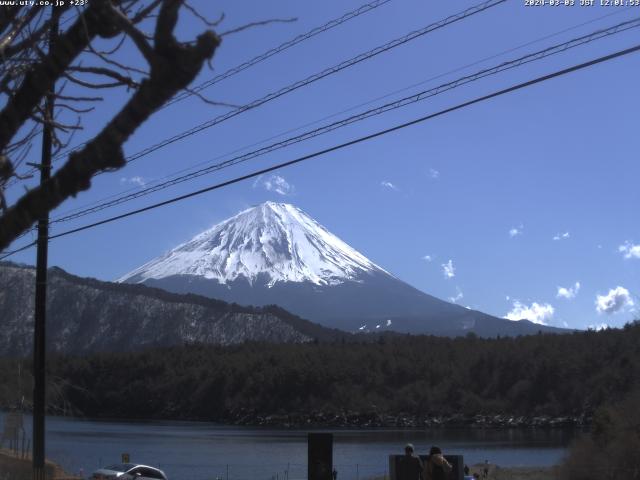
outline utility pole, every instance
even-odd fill
[[[34,380],[33,403],[33,480],[45,480],[45,369],[46,309],[49,215],[47,211],[38,221],[35,304],[34,325],[34,359],[33,368]],[[42,152],[40,168],[41,175],[40,180],[41,185],[49,180],[51,172],[52,138],[55,84],[53,84],[45,99],[42,141]],[[52,22],[50,27],[48,52],[54,48],[58,27],[58,17],[54,11],[55,7],[51,7],[51,14]]]

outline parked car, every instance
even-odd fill
[[[168,480],[166,474],[161,470],[150,466],[127,463],[120,463],[108,466],[95,471],[92,475],[92,480]]]

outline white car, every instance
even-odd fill
[[[95,471],[92,475],[92,480],[168,480],[166,474],[161,470],[150,466],[128,463],[122,463],[118,464],[114,464]]]

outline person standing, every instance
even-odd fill
[[[397,465],[397,480],[422,480],[424,467],[420,458],[414,455],[414,446],[409,442],[405,447],[405,456],[399,457]]]
[[[444,480],[448,479],[453,467],[444,457],[440,448],[436,446],[432,446],[430,450],[425,469],[425,480]]]

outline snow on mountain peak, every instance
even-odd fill
[[[387,273],[378,266],[334,235],[321,225],[295,206],[283,203],[267,202],[260,205],[247,209],[207,230],[190,240],[122,277],[119,281],[140,282],[150,279],[158,279],[174,275],[195,275],[225,283],[244,277],[252,284],[260,274],[267,276],[269,286],[279,282],[311,282],[317,285],[332,285],[355,279],[361,274],[375,271]]]

